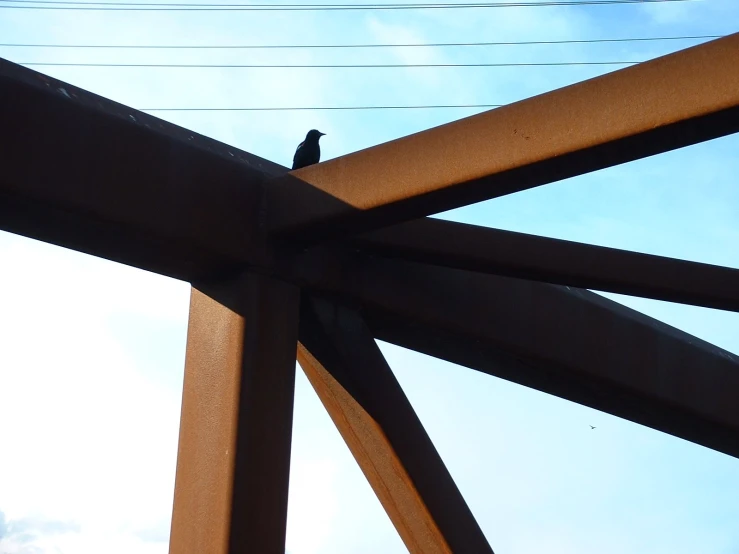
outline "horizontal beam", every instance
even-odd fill
[[[169,553],[174,554],[284,554],[293,413],[293,401],[299,308],[299,289],[268,277],[248,274],[236,279],[202,285],[192,290],[188,331],[181,421]]]
[[[377,338],[460,364],[628,419],[720,451],[739,458],[739,357],[651,318],[588,291],[428,265],[347,254],[340,261],[333,253],[320,262],[316,255],[301,266],[304,282],[317,290],[324,290],[358,306]]]
[[[260,256],[259,224],[263,181],[287,171],[280,166],[55,79],[0,59],[0,151],[3,155],[0,170],[0,229],[181,279],[200,278],[247,262]]]
[[[386,257],[398,257],[410,261],[591,289],[739,312],[739,270],[735,269],[646,254],[428,218],[424,218],[356,237],[352,242],[363,250]]]
[[[739,52],[739,33],[717,40],[458,121],[293,172],[281,178],[270,187],[269,226],[273,234],[309,241],[343,236],[417,218],[701,142],[739,131],[739,72],[735,71]]]
[[[299,362],[410,552],[414,554],[459,553],[492,553],[490,546],[390,368],[361,316],[351,309],[321,298],[313,298],[305,303],[301,312]]]

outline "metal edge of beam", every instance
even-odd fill
[[[244,264],[254,258],[264,257],[263,242],[263,184],[267,178],[285,173],[286,168],[42,74],[0,59],[0,150],[3,162],[0,171],[0,229],[175,277],[188,280]]]
[[[369,257],[348,252],[338,255],[333,251],[320,261],[318,256],[307,258],[296,267],[306,287],[327,293],[359,309],[378,338],[522,384],[621,417],[739,458],[739,358],[735,355],[634,310],[584,290],[422,264]]]
[[[269,190],[269,231],[274,235],[311,243],[366,231],[534,187],[727,135],[739,131],[739,73],[734,69],[739,52],[738,33],[499,108],[292,172],[276,180]]]
[[[739,269],[725,267],[508,231],[429,218],[424,218],[356,237],[352,242],[364,251],[383,256],[477,272],[489,273],[576,287],[605,291],[724,310],[739,311]]]
[[[229,282],[209,283],[192,289],[172,522],[169,553],[174,554],[218,554],[252,552],[284,554],[287,511],[296,351],[298,330],[299,288],[251,273]]]
[[[440,326],[418,325],[389,312],[373,309],[364,316],[377,339],[440,359],[604,412],[734,457],[739,457],[736,427],[719,424],[697,416],[689,410],[662,402],[655,402],[652,396],[618,386],[597,378],[584,378],[580,375],[512,354],[489,342],[471,337],[467,334],[447,329]]]
[[[414,554],[492,552],[491,548],[407,398],[361,317],[351,309],[320,297],[313,297],[303,302],[298,359],[303,369],[410,552]]]

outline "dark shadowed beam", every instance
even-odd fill
[[[354,310],[322,298],[313,298],[302,305],[300,330],[299,362],[410,552],[414,554],[459,553],[479,554],[492,551],[478,525],[362,318]]]
[[[287,510],[296,350],[298,333],[299,292],[296,287],[265,277],[249,274],[233,281],[198,285],[192,289],[174,502],[169,553],[174,554],[284,554]]]
[[[377,338],[473,368],[628,419],[720,451],[739,458],[739,360],[737,356],[651,318],[588,291],[414,263],[349,255],[340,262],[331,255],[319,263],[317,256],[300,268],[306,283],[355,303],[361,310]]]
[[[278,180],[270,191],[270,227],[273,234],[308,241],[342,236],[405,221],[511,193],[704,141],[739,131],[739,71],[735,70],[739,51],[739,33],[622,70],[303,169],[297,170]]]
[[[739,311],[739,270],[735,269],[531,235],[433,219],[425,218],[359,236],[351,242],[364,250],[387,257],[398,257],[411,261],[592,289],[726,310]]]
[[[187,280],[249,262],[261,255],[257,235],[264,178],[281,174],[286,170],[280,166],[52,78],[0,59],[0,229]]]

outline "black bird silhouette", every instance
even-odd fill
[[[294,156],[292,169],[294,170],[308,166],[320,162],[320,150],[319,141],[320,137],[326,135],[312,128],[307,134],[305,140],[298,145]]]
[[[597,427],[590,425],[591,429],[595,429]]]

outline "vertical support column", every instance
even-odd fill
[[[284,554],[299,308],[299,288],[265,276],[247,274],[239,279],[193,287],[191,298],[175,491],[169,554]]]

